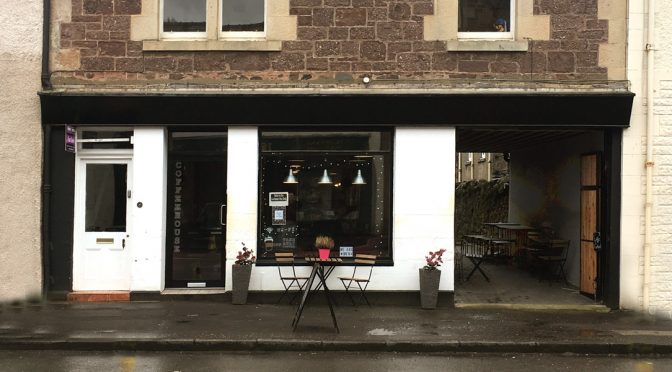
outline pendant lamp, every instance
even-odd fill
[[[297,178],[295,177],[291,168],[289,169],[289,173],[285,180],[282,182],[285,184],[297,184],[298,182]]]
[[[366,183],[366,182],[363,177],[360,169],[359,168],[356,177],[353,179],[352,184],[355,185],[365,185]]]
[[[325,168],[323,174],[323,175],[319,181],[318,184],[332,184],[332,181],[328,174],[327,170]]]

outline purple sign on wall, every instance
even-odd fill
[[[65,127],[65,151],[68,152],[75,153],[76,151],[76,131],[74,127],[67,125]]]

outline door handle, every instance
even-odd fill
[[[224,221],[225,217],[224,214],[224,210],[226,206],[226,204],[221,204],[220,209],[220,224],[221,226],[225,226],[226,224]]]
[[[126,238],[122,239],[122,251],[125,247],[125,239]]]
[[[601,236],[600,232],[594,232],[593,235],[593,246],[595,251],[600,251],[602,248],[602,243]]]

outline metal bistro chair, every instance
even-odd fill
[[[346,293],[350,299],[353,305],[357,305],[350,292],[351,287],[358,288],[360,292],[360,301],[363,299],[368,306],[371,306],[365,293],[371,278],[373,266],[375,265],[376,259],[376,255],[360,254],[356,254],[354,262],[355,264],[352,276],[346,277],[339,277],[345,289]],[[360,275],[364,271],[364,276],[358,276],[358,268]],[[368,275],[365,274],[368,269]],[[355,283],[357,287],[354,286]]]
[[[277,264],[279,275],[282,283],[285,290],[278,300],[279,304],[281,301],[291,288],[297,288],[296,292],[290,301],[290,305],[299,294],[300,294],[309,278],[306,276],[298,276],[295,269],[293,253],[289,252],[284,253],[276,252],[275,255],[275,260]]]
[[[548,242],[548,246],[546,250],[537,254],[535,257],[535,261],[540,268],[540,275],[539,280],[548,279],[550,284],[553,279],[560,279],[565,283],[567,283],[566,274],[564,268],[570,243],[570,240],[553,239]]]

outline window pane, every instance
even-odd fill
[[[459,21],[458,32],[510,32],[510,0],[459,0]]]
[[[133,131],[93,131],[85,130],[80,133],[83,140],[100,140],[100,142],[81,142],[81,147],[84,149],[132,149],[133,145],[131,139],[133,135]]]
[[[265,0],[221,0],[222,4],[222,32],[236,31],[251,32],[264,32],[264,6]]]
[[[339,247],[352,247],[355,254],[360,253],[374,254],[386,258],[391,258],[390,236],[391,212],[390,200],[391,180],[391,153],[365,155],[365,152],[344,154],[326,153],[277,153],[261,154],[261,234],[257,252],[260,259],[273,257],[273,252],[293,252],[295,256],[315,255],[314,241],[317,235],[330,235],[336,243],[331,255],[339,255]],[[284,193],[288,195],[285,205],[270,205],[270,193]],[[287,183],[290,168],[296,183]],[[267,144],[266,133],[262,133],[262,146]],[[307,132],[294,132],[295,137],[303,137]],[[390,148],[392,143],[378,144],[378,147]],[[384,133],[383,138],[390,139],[391,133]],[[325,169],[330,183],[325,183]]]
[[[185,154],[186,153],[193,153],[198,156],[211,155],[221,155],[226,154],[227,146],[227,132],[175,132],[171,134],[170,141],[170,151],[172,152]]]
[[[90,232],[107,232],[126,231],[126,215],[127,165],[123,164],[86,164],[86,173],[85,231]]]
[[[206,0],[164,0],[163,19],[163,28],[164,32],[206,32]]]
[[[262,133],[262,151],[390,151],[391,143],[391,132],[269,132]]]

